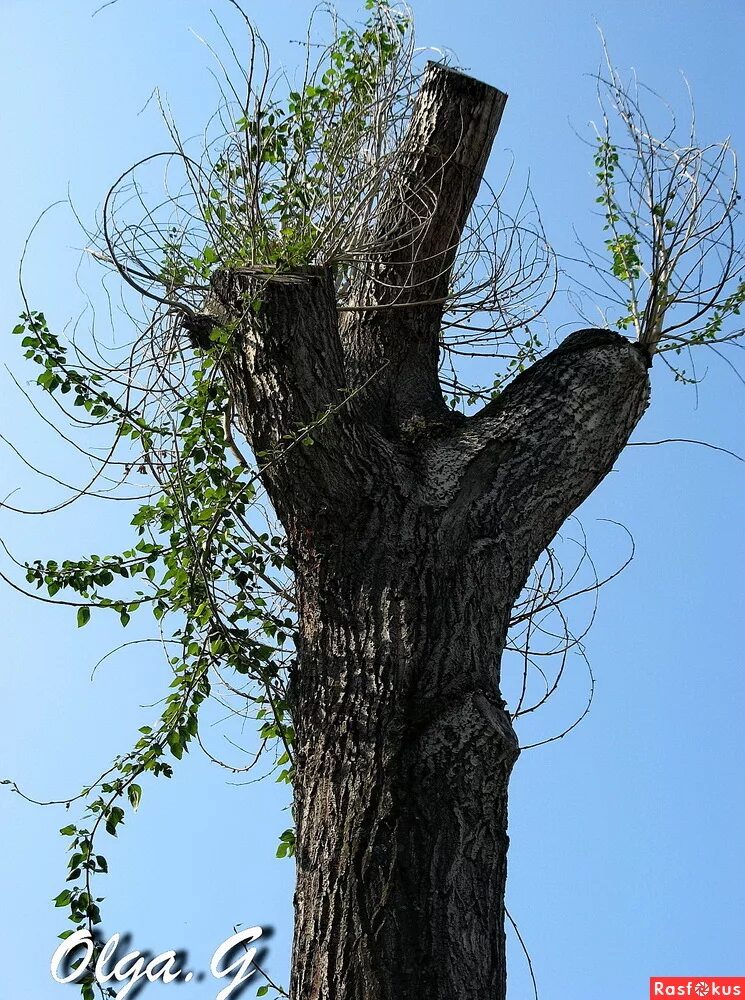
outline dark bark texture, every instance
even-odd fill
[[[320,269],[276,278],[245,270],[218,276],[214,294],[237,325],[238,347],[224,362],[237,418],[263,463],[265,485],[286,528],[296,564],[300,612],[298,665],[293,684],[296,748],[297,892],[291,1000],[503,1000],[506,989],[504,911],[507,847],[507,786],[519,746],[498,687],[500,663],[510,612],[536,558],[565,520],[609,472],[649,401],[647,362],[639,349],[617,333],[581,330],[520,376],[476,416],[459,419],[447,411],[438,380],[439,333],[455,248],[474,199],[504,105],[505,95],[456,72],[430,65],[408,133],[405,189],[414,192],[411,205],[392,196],[380,224],[388,227],[391,248],[358,280],[352,299],[358,308],[338,315],[331,273]],[[432,217],[416,239],[404,239],[423,191],[429,192]],[[263,306],[256,312],[243,304],[258,296]],[[310,434],[314,446],[296,443]]]

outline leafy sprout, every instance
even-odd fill
[[[611,262],[584,246],[585,258],[604,285],[603,295],[616,316],[612,324],[624,331],[631,331],[650,356],[702,345],[716,346],[737,341],[745,331],[738,319],[745,296],[745,252],[738,233],[739,205],[737,158],[728,140],[701,145],[697,137],[694,110],[686,133],[682,135],[672,110],[634,78],[624,81],[606,55],[606,73],[597,80],[601,117],[596,130],[594,161],[605,234],[605,246]],[[645,96],[654,98],[668,123],[656,130],[644,105]]]

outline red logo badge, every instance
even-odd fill
[[[739,997],[745,999],[745,977],[650,977],[650,1000],[657,998],[678,998],[683,997],[700,998]]]

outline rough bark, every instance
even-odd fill
[[[503,1000],[506,989],[504,910],[507,846],[507,784],[519,747],[499,689],[499,667],[511,608],[535,559],[563,522],[608,473],[648,403],[647,361],[635,345],[609,331],[580,331],[522,375],[496,400],[470,419],[447,419],[436,374],[441,305],[411,306],[423,286],[432,300],[446,289],[454,245],[465,222],[504,103],[504,95],[439,66],[430,71],[410,129],[411,192],[439,177],[438,199],[449,198],[418,245],[402,249],[396,226],[412,205],[390,215],[392,250],[377,263],[397,283],[405,308],[356,312],[339,327],[331,273],[320,270],[276,278],[245,270],[218,276],[214,294],[236,327],[236,347],[223,361],[238,419],[264,464],[264,481],[286,529],[296,564],[300,616],[297,672],[293,680],[296,749],[297,891],[291,997],[302,1000]],[[357,301],[372,306],[375,285],[361,283]]]
[[[427,67],[404,142],[401,163],[386,195],[379,215],[377,242],[385,247],[359,274],[341,327],[350,375],[357,384],[380,370],[368,396],[368,419],[384,421],[388,428],[403,428],[421,419],[441,419],[448,414],[438,379],[440,325],[453,265],[461,235],[476,196],[507,99],[503,92],[439,64],[430,63]]]

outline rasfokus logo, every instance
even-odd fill
[[[745,977],[650,977],[650,999],[661,997],[704,997],[708,998],[725,997],[741,997],[745,1000]]]

